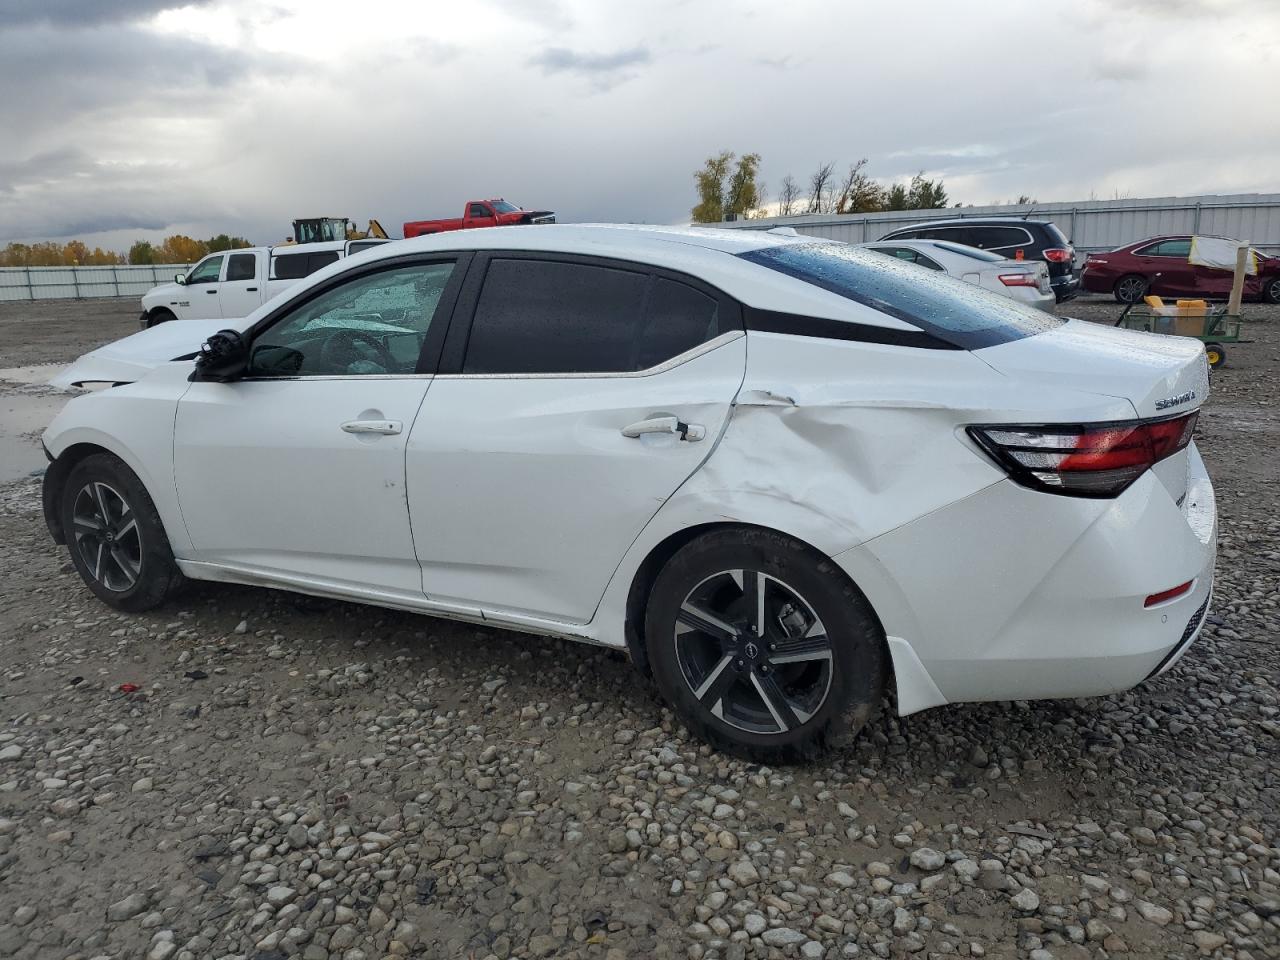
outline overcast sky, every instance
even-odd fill
[[[1052,3],[651,0],[640,4],[577,0],[201,0],[0,0],[0,241],[78,237],[123,249],[135,238],[228,232],[266,243],[285,238],[295,216],[378,217],[397,236],[405,219],[458,215],[468,198],[500,195],[522,206],[556,210],[561,220],[682,222],[694,202],[692,171],[717,149],[760,152],[770,195],[787,172],[802,180],[819,162],[869,158],[869,173],[889,181],[921,170],[944,178],[952,202],[990,203],[1026,194],[1049,200],[1280,190],[1280,127],[1274,106],[1280,83],[1280,3],[1233,0],[1062,0]]]

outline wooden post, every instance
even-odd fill
[[[1240,247],[1237,252],[1236,262],[1233,283],[1228,304],[1228,316],[1239,316],[1240,312],[1246,271],[1248,263],[1248,257],[1252,256],[1250,247],[1246,245]]]

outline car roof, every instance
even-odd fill
[[[900,329],[913,329],[910,324],[813,285],[740,258],[740,254],[774,247],[837,244],[830,240],[808,236],[791,236],[760,230],[734,230],[670,226],[612,224],[551,224],[490,227],[446,232],[394,241],[360,252],[362,266],[414,254],[508,251],[610,258],[691,275],[758,309],[805,313],[833,319],[846,319]],[[342,269],[343,260],[309,276],[308,282],[318,282]]]
[[[959,227],[966,226],[1016,226],[1035,225],[1044,226],[1053,223],[1048,220],[1030,219],[1019,217],[958,217],[917,223],[894,229],[891,233],[903,230],[949,226]]]

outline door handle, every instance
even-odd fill
[[[355,434],[396,435],[402,433],[403,425],[401,421],[389,420],[353,420],[341,423],[341,429],[345,432]]]
[[[217,289],[209,289],[205,291],[208,294],[213,295],[217,293]]]
[[[247,292],[256,292],[258,291],[258,287],[254,286],[256,287],[249,287],[245,288]]]
[[[639,421],[623,428],[621,432],[625,438],[638,438],[646,434],[676,434],[683,440],[693,442],[705,438],[705,429],[702,425],[685,423],[674,416],[658,416]]]

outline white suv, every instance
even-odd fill
[[[955,701],[1096,695],[1128,688],[1167,668],[1196,636],[1206,614],[1215,565],[1214,491],[1191,437],[1209,380],[1199,343],[1058,319],[955,280],[842,244],[760,233],[592,226],[530,227],[437,235],[395,244],[325,269],[239,323],[178,355],[163,328],[134,335],[139,380],[72,400],[45,433],[47,524],[95,595],[125,611],[163,603],[184,577],[264,585],[625,648],[689,726],[716,744],[774,759],[806,754],[857,730],[891,684],[902,714]]]

